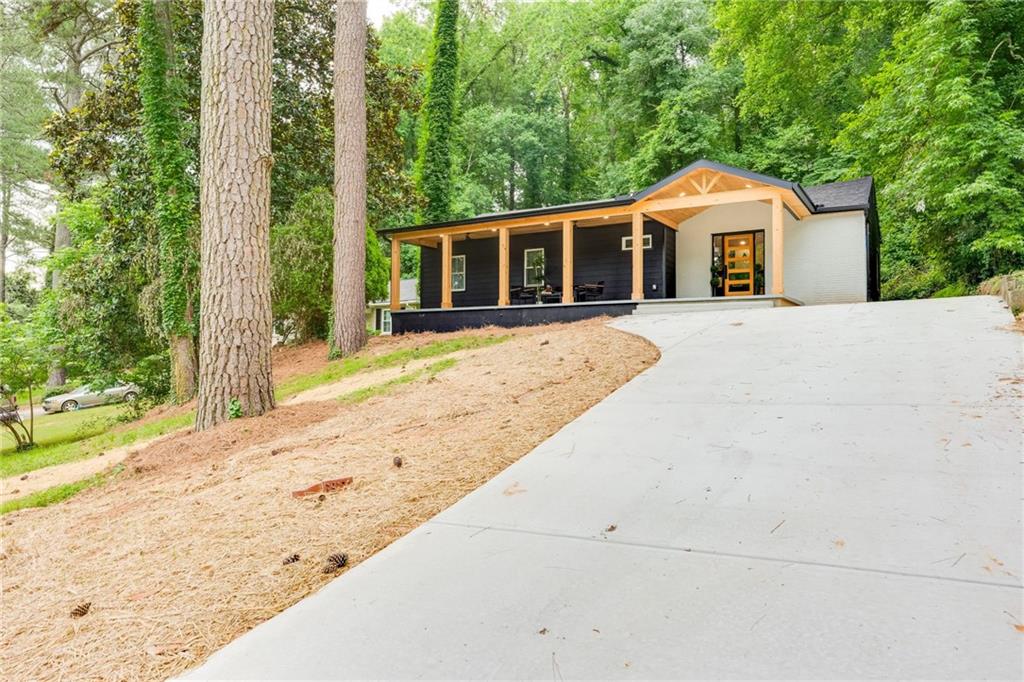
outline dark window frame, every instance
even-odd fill
[[[451,257],[451,274],[452,278],[451,289],[452,293],[460,293],[465,292],[468,284],[467,261],[468,260],[465,254],[453,254]],[[455,267],[455,263],[461,260],[462,268],[461,274],[462,276],[462,284],[461,288],[457,288],[454,281],[456,274]]]

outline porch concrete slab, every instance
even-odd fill
[[[466,498],[310,597],[230,644],[190,675],[194,678],[863,678],[1020,678],[1024,676],[1021,571],[1022,340],[997,298],[978,298],[761,310],[728,310],[619,318],[613,325],[648,337],[662,348],[662,360]]]

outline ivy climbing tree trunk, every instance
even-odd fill
[[[454,120],[458,59],[457,30],[459,6],[457,0],[438,0],[431,59],[428,74],[428,79],[416,171],[417,187],[427,202],[420,217],[427,222],[439,222],[449,218],[451,198],[451,140]]]
[[[333,299],[332,354],[350,355],[360,349],[366,342],[365,301],[366,196],[366,158],[365,56],[367,36],[366,3],[359,1],[337,2],[334,54],[334,94],[335,168],[334,172]]]
[[[163,330],[169,342],[172,367],[172,388],[175,400],[180,403],[192,398],[196,389],[197,358],[195,353],[193,309],[197,286],[197,255],[194,186],[188,172],[189,154],[183,142],[180,112],[181,92],[175,66],[171,0],[143,0],[140,6],[138,37],[141,63],[139,85],[142,104],[142,126],[149,158],[150,174],[156,192],[155,221],[159,236],[162,318]]]
[[[271,79],[273,0],[218,0],[203,4],[200,165],[201,257],[200,330],[200,368],[196,431],[205,430],[234,416],[258,416],[274,407],[271,368],[272,326],[269,249],[271,144]]]

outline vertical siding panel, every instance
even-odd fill
[[[677,232],[665,226],[663,237],[665,241],[664,251],[665,269],[665,274],[664,285],[665,289],[664,296],[667,298],[676,298],[676,246]]]
[[[422,308],[440,308],[440,248],[421,246],[420,271],[420,295]]]

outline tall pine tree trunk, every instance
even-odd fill
[[[271,144],[271,79],[273,0],[209,0],[203,6],[201,113],[201,189],[200,373],[196,430],[205,430],[234,416],[255,416],[274,408],[271,368],[272,326],[269,249]]]
[[[181,91],[175,68],[175,49],[171,0],[143,0],[140,6],[138,40],[141,65],[139,83],[142,106],[142,126],[149,156],[149,174],[156,192],[155,221],[159,235],[159,248],[163,328],[169,342],[172,373],[172,388],[175,400],[181,403],[193,398],[196,388],[197,360],[194,343],[193,304],[196,288],[195,190],[187,169],[190,157],[183,141],[180,113]]]
[[[334,126],[335,138],[333,272],[333,307],[332,352],[348,355],[360,349],[366,342],[365,301],[366,187],[365,55],[367,35],[365,2],[341,1],[337,3],[334,55]]]

